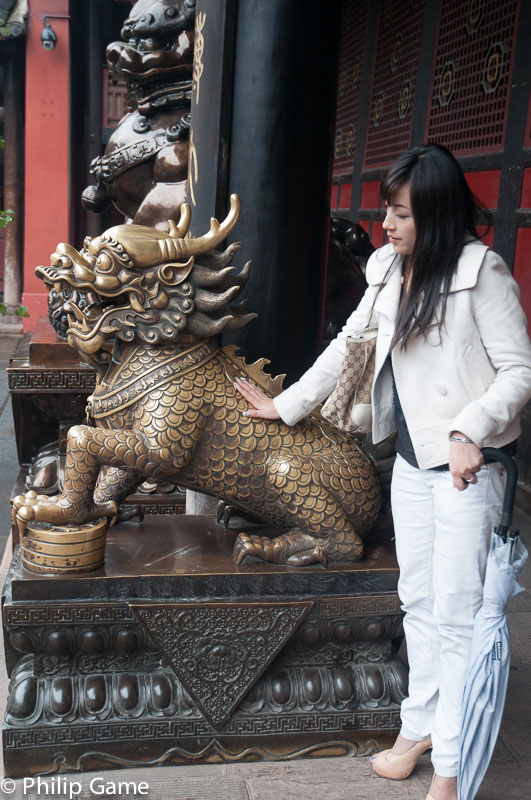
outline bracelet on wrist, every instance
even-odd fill
[[[474,443],[472,440],[466,437],[450,436],[449,439],[451,441],[463,443]]]

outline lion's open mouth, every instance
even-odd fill
[[[63,280],[56,280],[52,282],[45,280],[45,284],[48,290],[48,315],[51,325],[62,338],[66,338],[68,330],[82,338],[88,338],[95,333],[108,315],[124,308],[129,308],[128,304],[124,304],[124,297],[108,298],[103,299],[93,290],[74,286]]]
[[[53,267],[38,267],[35,272],[43,281],[48,291],[48,314],[50,322],[58,334],[65,339],[69,332],[82,339],[87,340],[100,330],[104,322],[112,315],[125,311],[132,312],[132,305],[136,311],[144,311],[134,291],[122,291],[113,296],[102,297],[89,283],[74,284],[70,273],[66,275]]]
[[[71,326],[72,319],[71,314],[76,315],[75,308],[78,314],[86,313],[88,308],[94,304],[94,299],[90,297],[90,293],[82,290],[75,289],[66,283],[62,285],[59,281],[52,284],[46,282],[46,287],[48,290],[48,316],[50,323],[60,337],[66,338],[68,330]]]

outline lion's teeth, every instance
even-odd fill
[[[82,324],[82,331],[85,333],[90,332],[90,328],[87,322],[85,317],[83,315]]]
[[[83,312],[79,309],[75,303],[70,303],[70,307],[78,321],[82,321],[84,320],[84,316]]]
[[[131,291],[128,295],[129,302],[133,309],[139,313],[144,313],[144,309],[139,300],[136,294]]]
[[[62,281],[60,280],[56,280],[52,282],[57,293],[60,293],[62,289]]]

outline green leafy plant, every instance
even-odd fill
[[[0,210],[0,227],[4,227],[8,224],[14,220],[14,211],[11,209],[4,210]]]
[[[22,317],[29,317],[28,307],[20,305],[12,312],[15,316]],[[0,303],[0,313],[3,317],[7,315],[7,308],[4,303]]]

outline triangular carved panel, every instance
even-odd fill
[[[288,603],[219,603],[131,605],[131,609],[155,645],[169,663],[182,683],[208,720],[218,731],[226,723],[239,703],[289,639],[314,604],[309,601]]]

